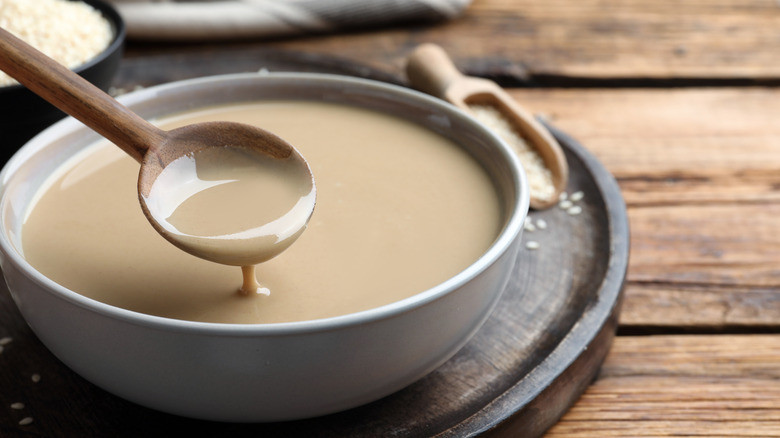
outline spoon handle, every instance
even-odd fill
[[[432,44],[424,44],[417,47],[407,60],[406,71],[409,82],[413,84],[415,88],[432,95],[442,98],[447,99],[447,91],[453,83],[464,79],[464,75],[458,70],[443,49],[436,45]],[[450,102],[456,104],[462,104],[462,102]]]
[[[0,68],[30,90],[61,110],[79,120],[92,129],[116,144],[140,163],[148,149],[161,143],[167,134],[137,115],[83,78],[31,46],[4,29],[0,28]]]

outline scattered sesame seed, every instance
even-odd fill
[[[559,201],[563,201],[567,199],[568,197],[568,196],[567,192],[563,191],[559,194]]]
[[[568,200],[564,200],[559,202],[559,207],[562,209],[568,209],[572,207],[573,205],[574,204],[570,201]]]
[[[25,404],[20,402],[15,402],[10,405],[11,409],[20,410],[24,409],[25,408]]]
[[[540,218],[536,222],[536,227],[542,230],[547,229],[547,224],[545,220]]]
[[[0,346],[4,346],[7,345],[13,341],[14,340],[10,337],[2,337],[4,338],[0,338]]]
[[[20,420],[18,424],[22,426],[28,425],[34,422],[32,417],[26,417],[21,420]]]
[[[530,250],[535,250],[539,248],[540,246],[539,242],[533,241],[527,241],[525,247]]]
[[[32,382],[36,383],[40,382],[41,378],[41,376],[40,375],[36,373],[37,374],[33,374],[31,377]]]
[[[567,213],[570,215],[577,215],[581,213],[582,212],[582,208],[579,206],[573,206],[567,209]]]
[[[530,216],[526,216],[524,220],[524,229],[527,231],[533,231],[535,230],[535,226],[531,217]]]
[[[574,193],[570,196],[570,198],[571,200],[576,202],[581,200],[584,198],[584,194],[582,191],[578,191]]]

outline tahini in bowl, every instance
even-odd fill
[[[239,74],[188,80],[137,91],[120,99],[143,117],[152,118],[202,106],[268,99],[300,99],[344,103],[409,119],[451,139],[471,153],[492,178],[503,204],[502,230],[486,252],[465,270],[440,284],[401,301],[357,313],[310,321],[269,324],[227,324],[186,321],[147,315],[104,304],[57,285],[30,265],[20,250],[22,221],[34,194],[57,165],[97,140],[98,136],[71,118],[56,123],[29,142],[7,163],[0,174],[0,264],[10,291],[22,315],[38,337],[63,363],[93,383],[125,399],[165,412],[202,419],[239,422],[281,421],[318,416],[354,407],[387,396],[428,374],[457,352],[486,320],[506,286],[515,262],[530,198],[521,165],[506,144],[473,119],[449,104],[404,88],[366,80],[328,75],[287,73],[283,74]]]

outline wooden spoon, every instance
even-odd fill
[[[423,44],[414,50],[407,60],[406,71],[408,80],[415,88],[448,101],[466,111],[472,113],[472,106],[483,105],[495,108],[515,130],[539,155],[551,173],[553,190],[552,194],[544,195],[537,191],[531,190],[530,206],[537,210],[547,208],[557,203],[559,195],[566,188],[568,177],[568,166],[564,155],[559,145],[547,129],[536,120],[500,87],[490,80],[462,75],[442,48],[433,44]]]
[[[0,68],[31,90],[63,111],[79,120],[118,146],[141,164],[138,180],[138,197],[147,219],[162,236],[180,248],[194,255],[220,263],[245,266],[262,262],[284,250],[300,235],[314,209],[314,181],[308,164],[295,148],[274,134],[253,126],[227,122],[212,122],[189,125],[169,131],[162,130],[148,122],[87,81],[0,27]],[[290,232],[290,221],[285,222],[285,241],[279,242],[265,238],[254,254],[246,251],[249,242],[243,237],[237,239],[235,233],[227,233],[225,239],[219,241],[220,235],[194,239],[192,235],[185,235],[171,231],[164,217],[156,217],[146,203],[154,186],[157,193],[173,190],[177,184],[186,183],[175,178],[160,178],[172,186],[161,187],[155,184],[165,168],[183,157],[191,158],[213,148],[238,149],[273,159],[295,169],[292,175],[303,179],[302,186],[311,188],[303,202],[296,205],[295,212],[299,217],[294,223],[299,232]],[[243,253],[227,255],[236,243],[241,244]],[[212,251],[215,246],[229,251]]]

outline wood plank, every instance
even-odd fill
[[[725,286],[708,286],[633,282],[626,286],[624,303],[621,313],[621,325],[625,331],[661,331],[715,332],[761,330],[765,331],[776,330],[780,319],[780,298],[775,287]]]
[[[596,155],[617,178],[627,204],[631,229],[631,250],[626,298],[621,318],[622,328],[658,328],[666,330],[724,331],[751,328],[776,329],[780,320],[780,300],[775,292],[780,280],[780,222],[776,219],[780,209],[780,125],[774,117],[780,112],[780,90],[774,88],[724,89],[616,89],[611,90],[555,89],[514,89],[509,92],[531,111],[539,113],[579,140]]]
[[[776,2],[765,0],[747,2],[731,1],[689,1],[681,3],[673,0],[651,1],[644,0],[624,1],[530,1],[519,4],[510,0],[475,2],[483,15],[507,23],[514,18],[516,26],[514,34],[517,38],[502,38],[502,49],[523,51],[525,47],[516,45],[523,41],[532,48],[525,64],[532,73],[578,77],[610,78],[627,77],[739,77],[756,78],[765,74],[776,75],[758,64],[775,58],[771,51],[764,51],[777,34],[780,15]],[[502,29],[494,22],[489,28]]]
[[[754,327],[777,328],[780,321],[780,299],[776,291],[780,281],[780,222],[776,219],[780,212],[780,203],[758,204],[707,204],[687,206],[679,205],[629,208],[629,219],[631,226],[631,245],[625,308],[621,318],[621,326],[674,327],[701,330],[724,330],[742,327]]]
[[[436,25],[389,28],[377,33],[374,29],[263,42],[263,46],[345,57],[385,71],[401,71],[403,60],[416,45],[425,42],[435,42],[445,47],[463,70],[470,74],[503,78],[511,82],[548,83],[555,78],[573,80],[634,79],[677,80],[688,79],[753,82],[762,80],[777,81],[780,76],[780,65],[776,61],[780,46],[780,11],[775,0],[694,0],[681,3],[674,0],[584,0],[577,2],[565,0],[475,0],[463,16],[453,21]],[[129,54],[159,50],[187,50],[181,45],[130,44]],[[257,45],[257,41],[237,44]],[[221,43],[215,50],[225,49]]]
[[[727,201],[744,201],[749,192],[760,190],[749,199],[763,199],[758,194],[775,198],[774,189],[780,178],[780,124],[775,116],[780,112],[780,88],[690,88],[686,89],[525,89],[510,89],[510,94],[529,110],[544,117],[579,140],[598,157],[619,180],[629,206],[647,203],[671,202],[683,195],[682,202],[714,200]]]
[[[649,283],[653,282],[697,285],[774,287],[780,285],[780,221],[776,220],[780,212],[780,204],[740,205],[726,205],[678,206],[649,208],[634,208],[629,210],[632,248],[629,281]]]
[[[780,369],[776,366],[780,358],[780,336],[776,335],[726,336],[656,336],[616,338],[599,376],[567,414],[546,433],[546,438],[563,437],[571,438],[588,437],[640,436],[780,437]]]

